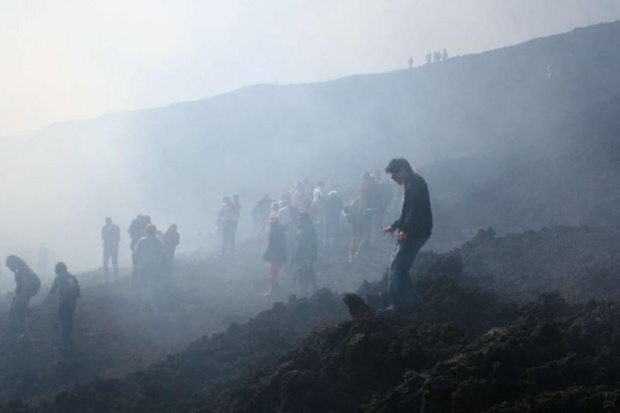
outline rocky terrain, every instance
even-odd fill
[[[618,230],[558,227],[497,238],[488,230],[449,254],[422,253],[414,275],[422,303],[410,316],[387,315],[377,311],[385,301],[384,280],[364,282],[355,294],[339,295],[323,289],[308,299],[291,297],[245,322],[232,323],[224,332],[193,341],[185,350],[123,378],[97,379],[38,403],[14,401],[0,408],[0,412],[198,412],[473,412],[614,412],[620,410],[620,307],[611,284],[603,274],[618,277]],[[518,287],[527,283],[526,275],[535,269],[537,284],[531,288]],[[582,264],[575,266],[570,256]]]

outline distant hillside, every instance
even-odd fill
[[[248,212],[252,199],[264,190],[277,194],[299,178],[334,180],[344,187],[359,179],[364,170],[383,166],[390,157],[407,156],[428,178],[438,218],[436,246],[455,245],[480,227],[494,226],[501,230],[523,229],[551,223],[617,222],[620,85],[620,23],[608,23],[476,55],[453,58],[446,62],[383,74],[356,76],[322,83],[299,85],[260,85],[200,101],[181,103],[157,109],[109,114],[96,119],[69,122],[53,126],[20,141],[0,142],[0,173],[9,177],[0,187],[12,196],[1,206],[4,217],[20,213],[31,227],[42,228],[46,239],[91,234],[85,245],[98,245],[97,228],[102,217],[113,214],[125,226],[129,218],[142,210],[167,221],[178,220],[187,227],[198,222],[204,232],[213,222],[212,213],[222,195],[241,192]],[[5,234],[20,233],[4,222],[0,229]],[[48,226],[51,219],[66,230],[60,231]]]

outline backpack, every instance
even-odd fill
[[[29,272],[24,274],[25,287],[28,291],[31,297],[37,295],[39,291],[41,286],[41,282],[39,278],[36,274],[32,272]]]

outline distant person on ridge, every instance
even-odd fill
[[[74,314],[78,298],[80,297],[81,293],[80,287],[78,281],[75,276],[69,273],[65,263],[61,262],[56,264],[55,271],[56,275],[49,294],[51,297],[58,293],[59,301],[59,310],[58,314],[61,328],[61,344],[60,346],[61,352],[70,352],[74,350],[73,331],[73,326]]]
[[[180,243],[180,235],[177,228],[177,224],[172,224],[168,229],[163,235],[162,240],[163,251],[164,257],[164,268],[165,272],[168,277],[172,275],[174,268],[175,257],[175,253],[176,249]]]
[[[442,61],[444,62],[448,60],[448,53],[446,49],[443,50]]]
[[[384,234],[390,236],[397,232],[397,244],[392,256],[389,272],[388,296],[390,304],[387,310],[408,311],[413,307],[417,300],[417,295],[413,287],[409,272],[419,251],[429,238],[431,234],[433,223],[428,186],[423,178],[414,172],[408,161],[403,158],[391,159],[385,170],[397,184],[404,186],[404,200],[400,218],[384,230]]]
[[[262,259],[270,263],[267,277],[269,285],[267,290],[260,294],[267,296],[274,294],[278,291],[278,279],[279,273],[287,258],[286,243],[286,236],[285,229],[280,223],[277,214],[272,214],[269,220],[269,225],[267,247]]]
[[[414,61],[413,57],[410,57],[408,61],[408,65],[410,69],[413,67]]]
[[[9,255],[6,260],[6,266],[13,272],[15,277],[16,287],[12,301],[9,309],[6,327],[6,331],[13,337],[30,340],[30,336],[26,321],[26,314],[29,304],[30,298],[38,293],[41,283],[39,278],[21,258],[14,255]]]
[[[317,235],[309,214],[304,212],[299,215],[298,222],[298,230],[296,238],[296,245],[293,257],[294,262],[297,266],[295,273],[295,282],[298,293],[303,296],[314,293],[317,288],[316,276],[314,267],[317,260],[318,251],[317,244]]]
[[[101,235],[103,242],[103,270],[106,283],[108,281],[109,267],[110,259],[112,262],[113,271],[114,275],[114,279],[117,280],[118,276],[118,258],[120,238],[120,229],[118,225],[114,224],[111,218],[106,218],[105,222],[107,222],[101,231]]]

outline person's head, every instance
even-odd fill
[[[8,256],[5,263],[8,268],[12,271],[14,272],[23,271],[28,271],[30,270],[28,266],[23,259],[15,255],[12,255]]]
[[[271,210],[275,212],[277,212],[280,208],[280,203],[276,201],[277,202],[273,202],[271,206]]]
[[[157,229],[155,225],[151,224],[147,225],[147,226],[145,231],[147,236],[153,237],[157,235]]]
[[[177,224],[173,224],[169,227],[168,231],[172,231],[176,232],[177,230]]]
[[[372,179],[372,177],[370,173],[371,172],[365,171],[362,178],[364,183],[367,183],[371,181]]]
[[[406,159],[402,158],[393,158],[389,163],[385,169],[386,173],[390,174],[392,179],[393,180],[400,185],[403,185],[405,181],[408,177],[412,176],[414,172],[409,163]]]
[[[55,272],[57,275],[66,274],[68,271],[67,265],[63,262],[58,262],[55,267]]]
[[[146,215],[147,216],[143,216],[145,217],[143,218],[146,224],[151,224],[152,221],[150,216]]]
[[[106,225],[111,225],[113,222],[111,218],[109,217],[108,217],[105,219]]]

